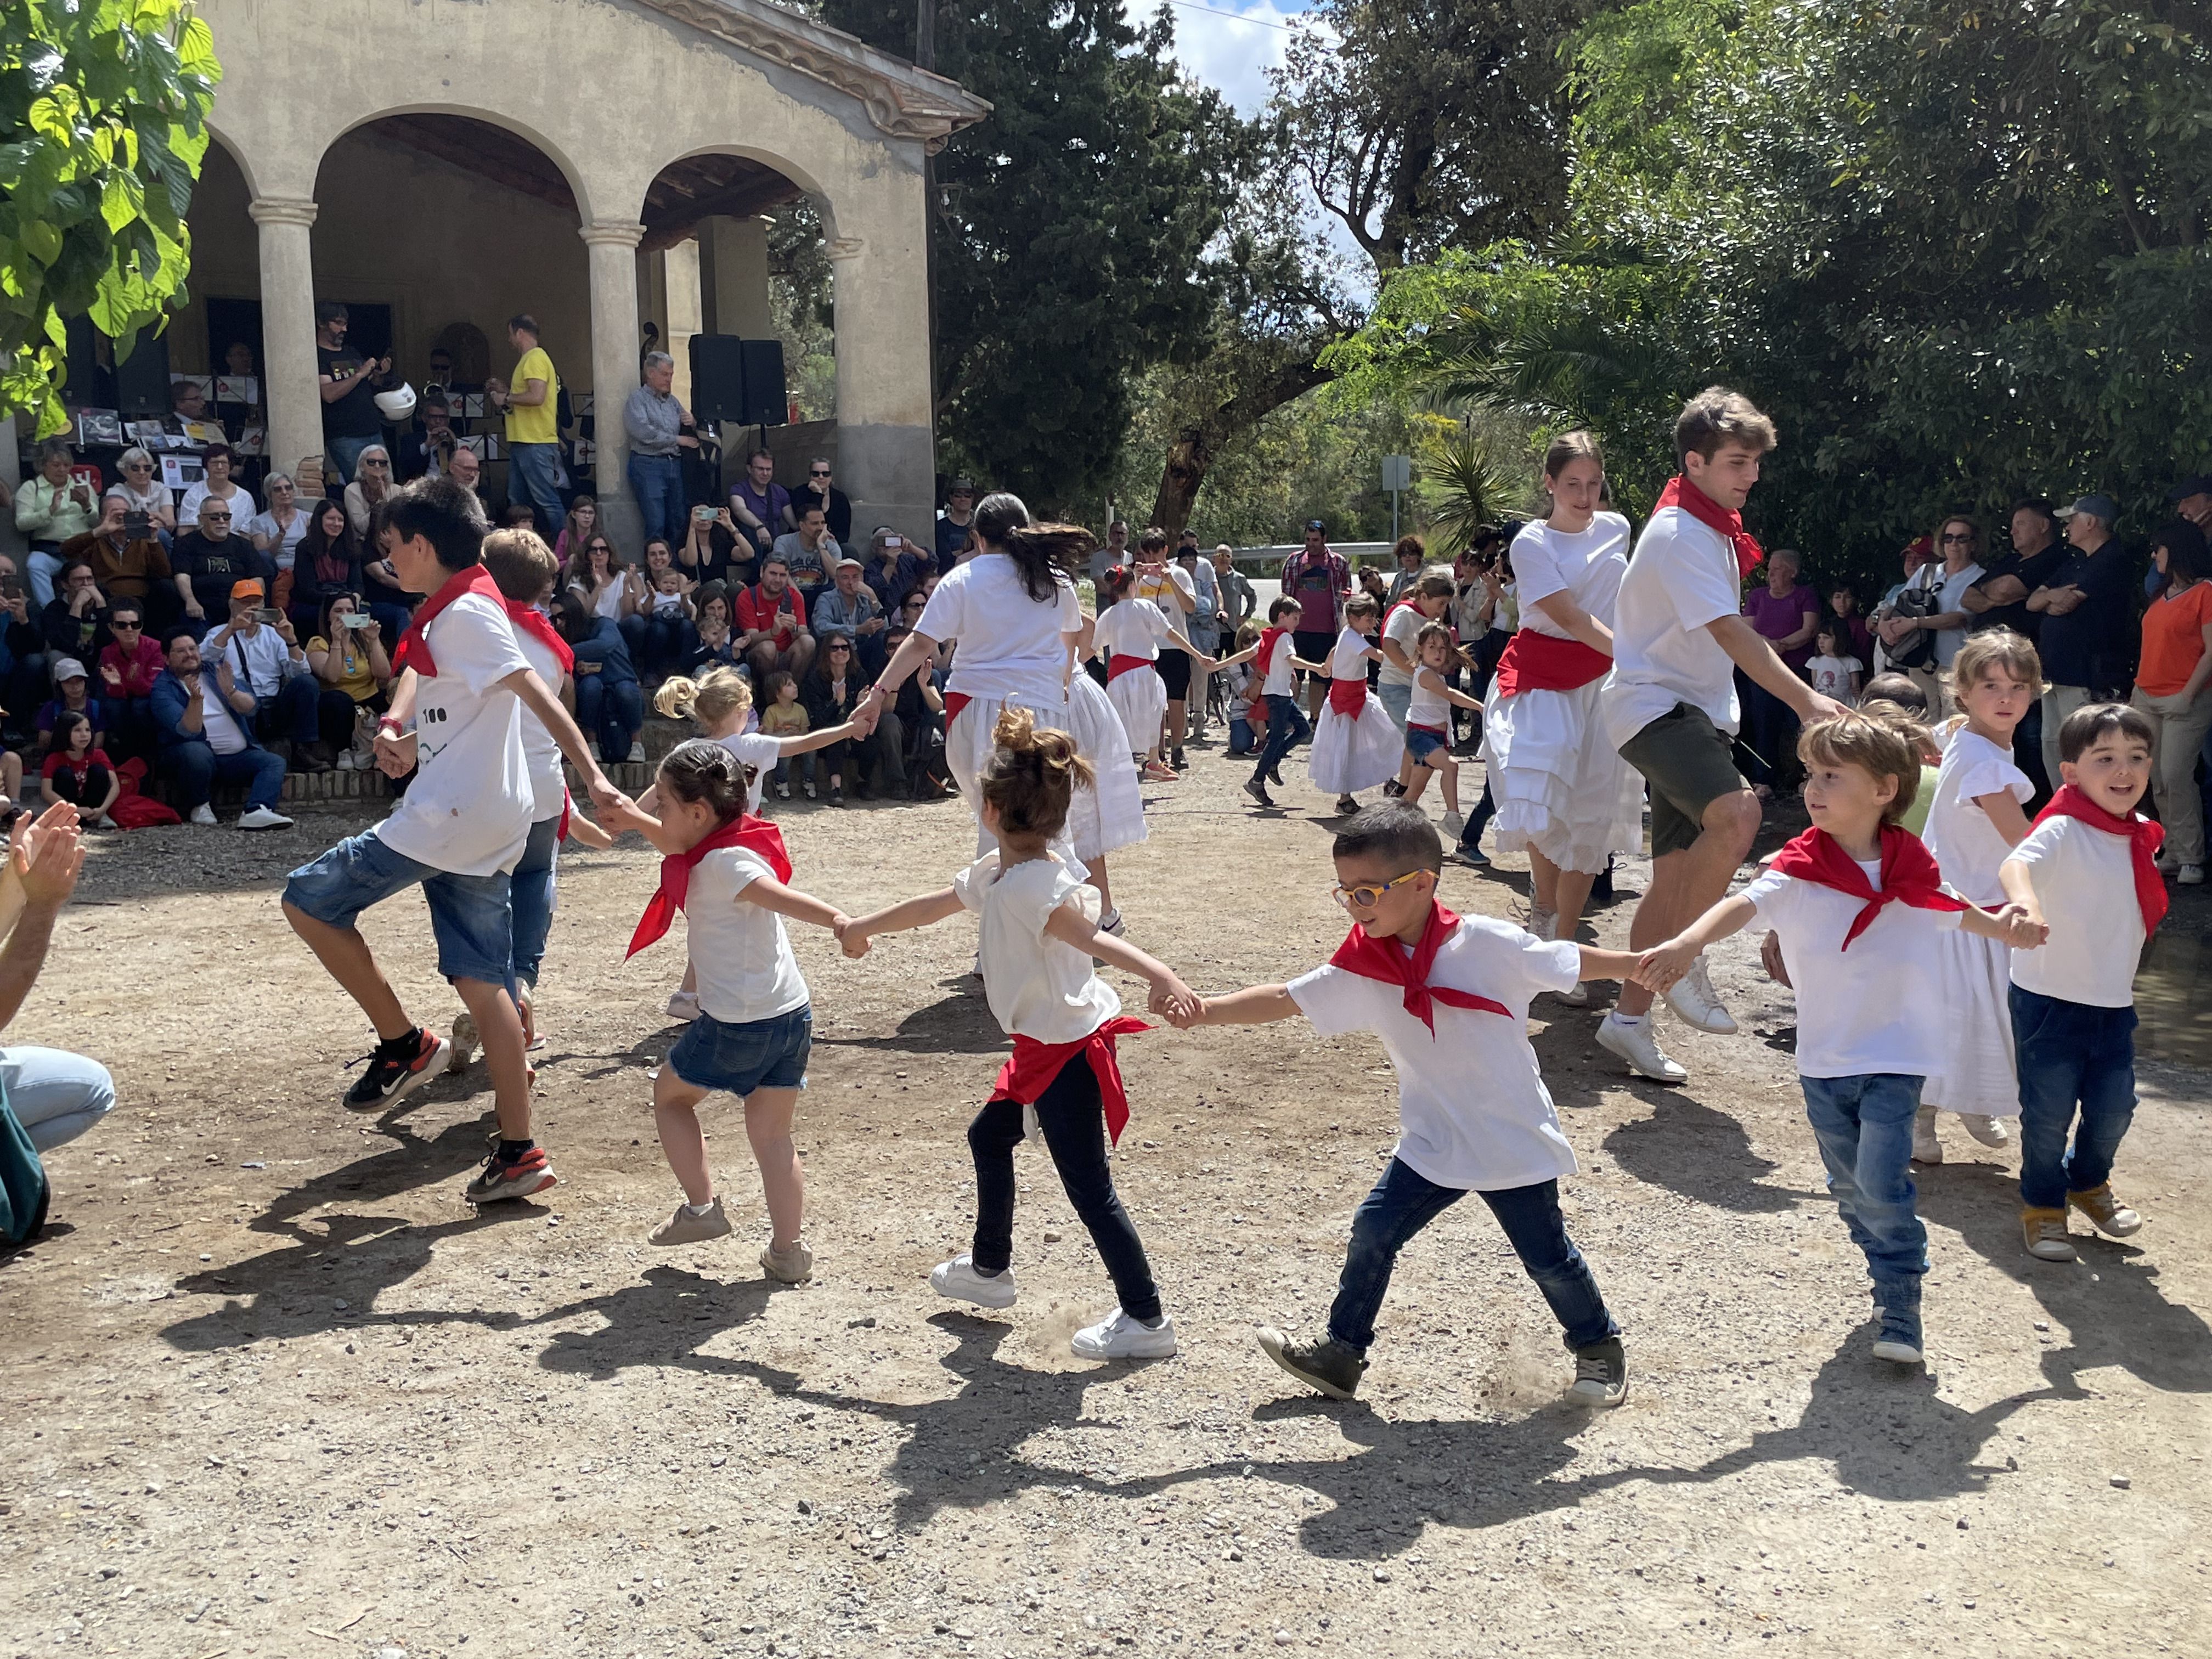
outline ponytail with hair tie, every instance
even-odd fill
[[[1001,832],[1017,836],[1053,839],[1064,830],[1075,788],[1093,786],[1096,769],[1079,752],[1072,735],[1053,728],[1037,729],[1032,711],[1015,706],[1002,708],[994,732],[994,751],[983,769],[980,786],[984,800],[998,811]]]

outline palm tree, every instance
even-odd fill
[[[1487,436],[1475,432],[1470,424],[1456,422],[1431,433],[1419,443],[1420,475],[1415,484],[1415,495],[1426,510],[1432,550],[1438,556],[1453,557],[1470,546],[1480,526],[1492,525],[1522,507],[1525,490],[1498,459]]]

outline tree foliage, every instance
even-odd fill
[[[32,411],[41,435],[66,424],[59,394],[65,368],[64,319],[84,315],[126,356],[137,335],[184,301],[191,242],[185,220],[209,137],[204,122],[221,73],[207,24],[190,15],[185,0],[13,0],[0,9],[0,412]]]

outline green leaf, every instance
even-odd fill
[[[62,235],[55,226],[44,221],[33,221],[22,228],[21,235],[22,245],[40,264],[51,265],[59,258],[62,251]]]

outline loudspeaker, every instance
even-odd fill
[[[172,409],[169,356],[166,334],[155,335],[150,329],[141,332],[129,357],[117,362],[114,369],[117,405],[125,418],[167,418]]]
[[[782,345],[777,339],[741,341],[744,376],[744,411],[739,418],[744,424],[761,426],[786,424],[789,416]]]
[[[775,340],[745,340],[735,336],[699,334],[690,337],[691,410],[696,420],[749,425],[781,425],[788,417],[781,343]]]

